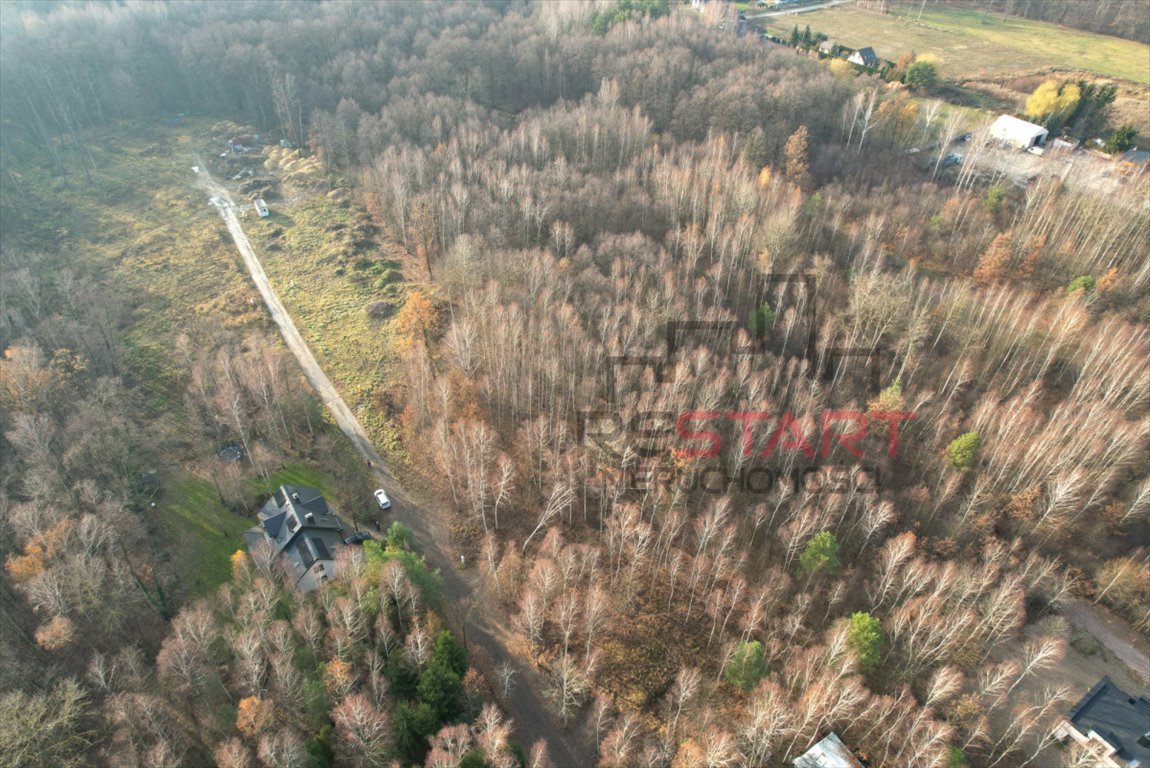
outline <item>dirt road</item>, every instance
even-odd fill
[[[1146,645],[1124,622],[1098,606],[1079,598],[1071,598],[1061,602],[1061,609],[1066,618],[1091,635],[1146,683],[1150,685],[1150,655],[1147,654]]]
[[[773,17],[795,15],[803,13],[832,7],[846,3],[852,0],[830,0],[829,2],[821,3],[816,5],[802,6],[770,12],[765,12],[752,15],[748,14],[746,19],[751,20]]]
[[[972,142],[967,152],[973,165],[995,180],[1005,177],[1018,186],[1026,188],[1031,179],[1056,177],[1068,188],[1078,192],[1097,195],[1106,195],[1113,204],[1135,211],[1145,210],[1148,204],[1142,195],[1130,193],[1137,188],[1124,173],[1121,164],[1081,150],[1073,151],[1049,149],[1041,157],[1018,149],[988,142],[984,147]]]
[[[197,185],[206,191],[224,219],[246,266],[285,342],[300,364],[313,387],[335,419],[337,424],[372,468],[392,499],[392,516],[411,529],[430,566],[439,570],[443,578],[443,607],[449,621],[469,645],[480,645],[494,664],[509,663],[518,671],[518,685],[504,706],[515,725],[516,736],[527,749],[538,739],[544,739],[556,768],[582,768],[592,761],[563,736],[546,712],[538,692],[538,678],[533,669],[521,664],[506,648],[508,634],[503,621],[477,597],[476,587],[455,567],[455,557],[447,551],[448,534],[442,518],[428,511],[436,506],[421,499],[419,504],[397,483],[355,416],[321,368],[271,284],[238,219],[236,206],[226,188],[208,174],[200,163]]]

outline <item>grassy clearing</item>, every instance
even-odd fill
[[[222,223],[203,191],[195,188],[192,167],[212,131],[210,121],[190,121],[177,127],[131,124],[93,131],[85,137],[95,167],[89,184],[66,146],[58,148],[72,173],[60,176],[43,150],[30,144],[14,148],[23,160],[12,194],[0,201],[5,224],[4,245],[16,250],[60,253],[58,259],[45,260],[40,268],[48,272],[66,266],[76,273],[119,288],[123,298],[121,331],[126,353],[126,377],[142,395],[148,414],[164,429],[187,438],[183,450],[169,455],[157,511],[175,576],[191,596],[207,595],[230,576],[230,554],[243,546],[242,532],[255,524],[254,514],[236,514],[223,503],[210,470],[195,468],[215,465],[216,444],[187,430],[181,417],[186,380],[176,349],[178,337],[185,333],[200,341],[224,329],[243,337],[256,330],[277,335]],[[248,503],[261,503],[271,489],[284,482],[318,487],[331,499],[342,487],[316,465],[296,462],[274,472],[268,484],[246,463],[241,486]],[[317,243],[320,258],[332,257],[335,241],[304,241],[340,213],[350,226],[350,215],[322,197],[314,206],[303,206],[308,226],[292,227],[296,253],[309,252]],[[316,331],[341,328],[358,316],[364,330],[366,315],[334,312],[326,317],[318,305],[309,320]],[[350,449],[337,429],[326,430],[345,451],[328,450],[319,463],[333,468]],[[319,349],[320,360],[332,364]],[[357,485],[352,495],[364,493]]]
[[[274,209],[269,219],[246,219],[244,226],[268,275],[320,363],[360,419],[372,440],[394,459],[403,459],[397,433],[385,412],[388,393],[402,378],[389,319],[402,304],[404,291],[399,263],[381,250],[364,213],[320,193],[286,208]]]
[[[328,477],[319,469],[311,465],[302,463],[296,463],[284,467],[270,474],[268,482],[258,476],[254,477],[249,481],[248,486],[261,500],[270,494],[281,485],[285,484],[317,488],[327,497],[332,497],[334,490]]]
[[[176,558],[185,580],[184,585],[192,597],[206,596],[231,577],[231,555],[238,549],[244,549],[243,532],[256,524],[256,514],[236,513],[221,500],[220,491],[210,477],[181,469],[167,486],[173,489],[164,493],[158,504],[158,511],[175,546]],[[300,462],[287,465],[271,473],[268,480],[257,474],[251,474],[242,480],[244,495],[253,507],[261,505],[279,485],[288,484],[318,488],[330,502],[337,493],[336,484],[324,470],[312,464]]]
[[[42,147],[21,144],[16,150],[24,160],[18,179],[18,195],[5,195],[4,220],[17,220],[5,233],[6,246],[61,254],[57,259],[43,262],[43,269],[63,268],[115,287],[124,303],[112,311],[119,313],[126,365],[123,375],[141,397],[147,415],[164,429],[190,434],[180,425],[184,382],[175,353],[177,337],[198,320],[241,333],[268,322],[257,303],[257,294],[238,267],[230,242],[221,237],[222,226],[203,193],[193,188],[193,145],[188,135],[206,130],[204,125],[192,123],[173,128],[155,125],[121,125],[90,132],[84,138],[92,159],[91,183],[81,173],[75,156],[63,144],[59,150],[70,173],[62,176],[51,164]],[[170,466],[157,509],[177,577],[192,596],[207,595],[230,576],[230,555],[243,544],[240,534],[254,523],[227,510],[210,478]],[[171,456],[173,465],[216,453],[213,445],[192,442],[186,455]]]
[[[66,177],[53,171],[43,150],[28,145],[19,148],[31,160],[20,175],[19,194],[4,207],[5,218],[14,217],[15,248],[61,253],[61,263],[81,275],[91,274],[120,288],[126,300],[125,342],[129,379],[144,392],[149,413],[157,415],[179,403],[181,388],[171,356],[176,336],[199,318],[224,328],[240,330],[269,322],[259,308],[257,292],[244,277],[230,244],[221,237],[222,226],[203,193],[193,188],[193,149],[186,133],[204,128],[195,124],[176,128],[153,126],[118,126],[91,132],[86,140],[95,166],[90,185],[77,170],[74,158],[63,152],[73,172]]]
[[[165,494],[158,507],[158,511],[169,528],[173,540],[180,543],[180,556],[188,564],[182,569],[186,574],[186,586],[192,596],[196,597],[210,594],[221,584],[230,579],[231,573],[230,556],[243,546],[242,533],[253,525],[255,521],[235,514],[225,506],[211,480],[194,474],[182,473],[174,482],[172,491]]]
[[[872,46],[881,58],[894,60],[911,51],[937,54],[942,60],[941,71],[949,80],[1029,74],[1052,67],[1093,72],[1102,76],[1125,79],[1142,85],[1150,85],[1150,46],[1136,42],[1057,26],[1049,23],[1018,18],[988,15],[976,10],[933,7],[924,11],[919,23],[917,11],[909,16],[898,16],[847,6],[840,6],[791,17],[776,17],[763,19],[769,30],[786,38],[796,23],[826,34],[832,39],[851,47]]]

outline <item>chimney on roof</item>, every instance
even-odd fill
[[[305,520],[309,523],[315,523],[315,517],[312,512],[307,512],[305,515]]]
[[[298,493],[299,492],[293,492],[291,495],[293,500],[297,502],[301,501],[300,500],[300,497]]]

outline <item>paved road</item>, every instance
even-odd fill
[[[816,5],[802,6],[775,11],[761,13],[752,15],[748,14],[746,19],[751,20],[773,17],[789,16],[836,6],[851,2],[854,0],[830,0],[829,2],[821,3]]]
[[[455,557],[446,551],[447,529],[433,514],[427,514],[436,507],[423,498],[418,505],[387,470],[383,459],[371,443],[363,428],[318,363],[271,284],[236,216],[237,208],[227,189],[208,174],[201,162],[198,185],[209,193],[225,221],[247,268],[285,342],[297,359],[309,381],[335,419],[337,424],[372,468],[392,500],[392,516],[410,528],[431,567],[438,568],[443,578],[444,610],[454,629],[462,629],[466,643],[480,645],[494,664],[511,663],[517,670],[519,683],[505,707],[514,722],[517,736],[527,749],[538,739],[544,739],[556,768],[582,768],[592,762],[566,739],[549,717],[537,692],[538,678],[532,669],[520,663],[507,649],[508,632],[505,622],[476,597],[476,589],[454,565]]]
[[[1062,613],[1071,621],[1093,636],[1146,683],[1150,684],[1150,658],[1145,649],[1146,643],[1138,640],[1136,634],[1118,618],[1096,605],[1078,598],[1070,598],[1062,601],[1061,606]]]

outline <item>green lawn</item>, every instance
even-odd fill
[[[327,497],[332,497],[334,490],[328,477],[320,470],[308,464],[298,463],[289,465],[270,474],[270,480],[266,482],[262,477],[256,476],[249,480],[248,486],[258,497],[268,496],[281,485],[285,484],[317,488]]]
[[[181,569],[185,572],[186,586],[193,596],[203,596],[211,593],[221,584],[230,579],[231,571],[230,557],[238,549],[243,549],[242,533],[255,524],[254,516],[250,519],[235,514],[224,505],[212,481],[202,476],[182,473],[176,481],[171,491],[164,494],[158,506],[158,513],[170,529],[173,540],[179,542],[185,550],[179,554],[187,560],[189,567]]]
[[[242,533],[256,524],[256,514],[241,515],[227,509],[210,477],[180,470],[171,484],[171,489],[161,496],[157,510],[171,537],[178,547],[177,558],[183,561],[180,570],[186,580],[185,586],[194,598],[209,594],[232,576],[230,558],[235,551],[244,548]],[[283,483],[317,488],[330,499],[335,491],[332,482],[320,469],[308,464],[297,463],[288,465],[272,473],[268,482],[256,474],[243,480],[249,496],[259,504]]]
[[[871,46],[881,58],[897,61],[900,56],[913,50],[920,54],[933,53],[942,58],[941,71],[949,79],[972,78],[1031,73],[1051,67],[1087,71],[1150,86],[1150,46],[1136,42],[1062,27],[1039,21],[985,14],[976,10],[930,7],[925,10],[919,23],[917,10],[904,17],[847,6],[841,6],[794,16],[775,17],[763,20],[770,30],[783,37],[788,36],[796,23],[802,28],[809,23],[813,32],[823,32],[836,41],[853,48]]]

